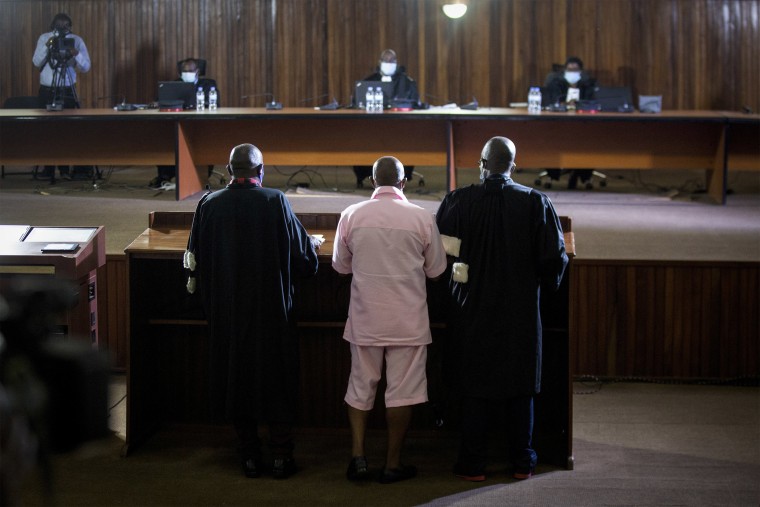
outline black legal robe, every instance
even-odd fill
[[[482,184],[469,186],[452,192],[445,197],[437,213],[437,223],[441,234],[461,239],[459,257],[455,260],[469,265],[467,283],[450,281],[452,300],[449,322],[454,387],[462,395],[496,399],[540,393],[541,375],[542,335],[539,303],[541,290],[556,290],[559,286],[568,260],[559,219],[549,199],[542,193],[517,183],[501,175],[492,175]]]
[[[229,420],[250,420],[291,422],[296,418],[299,365],[295,309],[296,284],[299,278],[316,274],[318,260],[307,232],[295,215],[282,192],[250,184],[233,184],[224,189],[204,196],[198,203],[187,250],[195,256],[197,287],[202,297],[209,326],[211,408],[216,417],[223,415]]]

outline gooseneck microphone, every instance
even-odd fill
[[[320,106],[316,106],[315,109],[320,110],[335,110],[341,107],[335,97],[333,96],[332,100],[328,103]],[[302,104],[326,97],[330,97],[330,94],[323,94],[321,95],[301,100],[297,103]]]
[[[283,107],[282,103],[276,102],[272,93],[264,93],[260,94],[246,95],[241,96],[241,99],[246,99],[260,97],[266,97],[271,98],[271,101],[267,101],[265,104],[265,108],[268,110],[281,110]]]
[[[462,110],[477,110],[479,106],[477,99],[473,96],[473,100],[470,102],[466,104],[460,106],[461,111]]]
[[[126,103],[126,96],[123,94],[117,94],[113,95],[98,97],[98,100],[103,100],[112,98],[117,97],[121,98],[121,102],[116,104],[114,107],[115,110],[120,111],[133,111],[137,109],[135,105],[130,103]]]

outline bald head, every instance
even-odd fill
[[[391,156],[386,156],[378,159],[373,166],[372,177],[376,186],[395,186],[399,188],[403,188],[403,183],[405,180],[404,166],[399,160]]]
[[[481,158],[486,161],[486,169],[492,174],[503,174],[512,170],[516,154],[516,148],[513,142],[509,139],[505,137],[492,137],[485,145],[481,153]]]
[[[258,174],[263,171],[263,155],[257,147],[251,144],[242,144],[233,148],[230,154],[229,163],[229,168],[231,173],[237,176],[243,177],[247,177]]]

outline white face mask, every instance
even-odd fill
[[[395,74],[397,68],[397,64],[395,63],[381,62],[380,66],[380,70],[383,75],[387,76],[391,76]]]
[[[181,72],[181,80],[187,83],[195,83],[196,81],[196,77],[197,77],[195,72]]]
[[[575,84],[580,81],[581,77],[581,72],[579,71],[565,71],[564,75],[564,79],[570,84]]]

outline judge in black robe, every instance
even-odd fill
[[[485,439],[488,409],[496,403],[506,405],[514,429],[510,433],[510,458],[517,478],[529,477],[536,463],[536,455],[531,446],[533,413],[533,395],[540,392],[542,341],[539,301],[541,289],[554,291],[558,288],[568,261],[560,222],[550,200],[542,193],[514,182],[510,177],[514,168],[515,146],[509,139],[497,137],[488,141],[483,149],[481,163],[482,183],[453,191],[445,197],[437,213],[437,223],[449,254],[455,257],[450,285],[453,302],[450,325],[453,348],[455,388],[462,397],[462,446],[454,473],[470,480],[483,480],[486,456]]]
[[[393,83],[393,92],[388,100],[399,99],[403,101],[407,101],[415,108],[422,108],[416,81],[406,74],[406,67],[398,65],[397,53],[391,49],[386,49],[381,53],[376,71],[362,80],[367,81],[389,81]],[[372,166],[353,166],[358,188],[363,188],[363,181],[372,175]],[[415,166],[405,166],[405,174],[407,181],[413,180]],[[354,97],[354,104],[358,104],[363,101],[365,97]]]
[[[202,297],[210,332],[211,401],[213,414],[233,421],[242,440],[243,468],[247,476],[258,476],[261,468],[261,451],[256,429],[259,422],[267,422],[270,428],[270,444],[276,465],[278,460],[292,463],[292,441],[290,430],[296,416],[299,379],[299,351],[294,310],[295,286],[298,278],[315,274],[318,266],[317,255],[310,236],[292,211],[284,194],[278,190],[262,188],[263,163],[260,151],[252,145],[241,145],[232,150],[228,167],[232,180],[226,188],[204,196],[197,205],[184,264],[192,272],[187,287],[193,290],[196,283]]]
[[[560,103],[574,106],[575,101],[567,102],[568,90],[572,88],[578,88],[579,100],[593,100],[598,89],[596,79],[583,69],[583,63],[580,58],[573,56],[567,59],[562,72],[553,72],[548,75],[545,82],[544,89],[547,96],[546,102],[558,107]],[[574,169],[571,173],[568,183],[568,189],[575,189],[579,178],[582,183],[589,182],[593,174],[593,169]],[[547,169],[550,179],[559,180],[561,173],[561,169]]]

